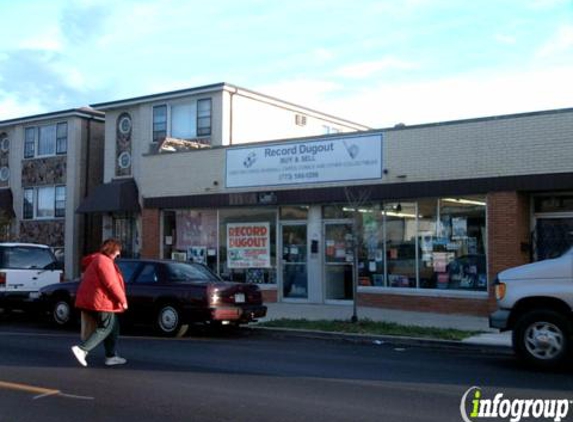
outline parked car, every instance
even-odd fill
[[[124,277],[129,308],[121,317],[129,323],[153,325],[160,334],[171,336],[181,336],[186,332],[190,323],[231,324],[235,325],[248,323],[266,315],[267,308],[262,303],[262,295],[257,285],[246,283],[236,283],[224,281],[205,266],[200,264],[163,260],[137,259],[119,259],[117,263]],[[54,284],[41,289],[41,299],[45,309],[50,311],[53,321],[58,325],[66,325],[77,319],[78,312],[74,307],[75,296],[80,280],[70,282]]]
[[[14,308],[19,309],[26,309],[38,301],[40,288],[47,285],[63,281],[63,265],[56,258],[51,249],[47,245],[26,243],[0,243],[0,308],[7,310]]]
[[[516,354],[527,362],[540,367],[555,367],[569,360],[572,349],[573,327],[573,247],[559,258],[545,260],[513,268],[500,272],[494,285],[499,309],[490,315],[490,326],[505,331],[512,330],[513,347]]]

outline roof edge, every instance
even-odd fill
[[[26,116],[0,121],[0,127],[2,127],[39,120],[44,120],[67,117],[73,116],[83,118],[93,119],[105,122],[105,113],[88,107],[83,107],[79,108],[75,108],[58,111]]]
[[[224,82],[201,86],[200,87],[188,88],[160,93],[134,97],[122,100],[117,100],[106,102],[90,104],[90,107],[99,110],[108,110],[128,105],[132,105],[150,101],[153,100],[158,100],[163,98],[176,97],[195,93],[208,92],[219,89],[223,89],[227,86],[232,86]]]

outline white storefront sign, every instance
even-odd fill
[[[268,223],[227,223],[227,262],[228,268],[267,268],[271,267],[270,249],[270,227]]]
[[[314,141],[289,142],[242,148],[231,148],[226,150],[226,188],[285,185],[294,184],[360,180],[369,179],[378,179],[382,177],[382,134],[350,136]]]

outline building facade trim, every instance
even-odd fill
[[[452,180],[353,186],[349,187],[350,191],[356,193],[361,191],[368,190],[370,200],[399,199],[422,197],[428,196],[429,191],[433,196],[477,194],[486,194],[490,192],[516,191],[531,192],[549,190],[573,190],[573,173],[558,173],[556,174],[547,174]],[[269,192],[224,193],[165,197],[147,197],[143,199],[144,208],[174,209],[180,208],[225,207],[264,205],[339,203],[348,202],[344,186],[335,187],[277,190],[272,192],[273,202],[270,204],[262,198],[268,198]]]

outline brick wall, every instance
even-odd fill
[[[488,223],[487,227],[488,237],[488,278],[492,284],[499,271],[530,262],[529,252],[530,248],[530,224],[529,195],[517,192],[499,192],[487,194],[487,209]],[[494,309],[496,305],[493,289],[490,289],[490,308]]]
[[[489,193],[487,210],[488,220],[488,270],[490,279],[494,278],[499,271],[529,262],[529,234],[530,230],[529,215],[529,199],[527,195],[514,192]]]
[[[263,302],[268,303],[273,303],[277,302],[277,290],[261,290],[262,295],[263,299]]]
[[[141,254],[142,258],[160,258],[160,211],[157,209],[142,209],[142,245]]]

